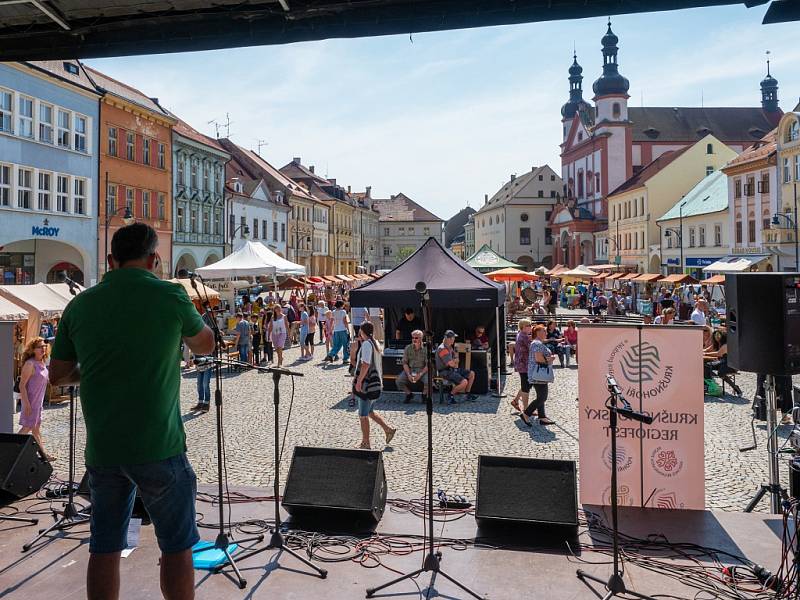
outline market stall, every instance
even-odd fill
[[[20,285],[0,286],[0,296],[24,309],[28,312],[27,324],[23,344],[40,335],[43,325],[49,325],[53,330],[57,321],[61,316],[69,301],[68,299],[55,291],[47,284],[40,283],[29,285]]]
[[[471,267],[482,273],[486,273],[507,268],[521,269],[521,265],[511,262],[499,254],[488,245],[485,244],[464,261]]]
[[[221,301],[220,293],[216,290],[206,286],[201,281],[194,281],[197,288],[197,292],[193,287],[190,279],[170,279],[171,282],[180,284],[185,290],[197,309],[202,312],[203,303],[207,300],[213,309],[220,305]]]

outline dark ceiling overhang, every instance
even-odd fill
[[[386,0],[0,0],[0,60],[31,60],[83,58],[193,51],[234,47],[277,44],[332,38],[347,38],[466,28],[724,5],[744,4],[748,7],[766,3],[770,0]],[[770,9],[773,21],[800,19],[796,0],[774,0]]]

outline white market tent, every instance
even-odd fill
[[[29,316],[29,312],[22,307],[14,303],[10,300],[4,297],[0,296],[0,321],[19,321],[26,320]]]
[[[221,279],[252,276],[305,275],[306,271],[304,266],[296,264],[281,257],[262,244],[248,241],[240,249],[219,261],[210,265],[198,268],[194,271],[206,279]]]
[[[559,276],[563,278],[564,277],[591,278],[597,277],[598,273],[588,268],[584,265],[580,265],[573,269],[565,271],[560,273]]]
[[[749,271],[753,266],[770,258],[770,255],[766,254],[764,255],[731,255],[717,261],[703,268],[703,271],[707,273],[732,273]]]
[[[50,289],[65,298],[66,298],[68,302],[74,297],[70,291],[68,284],[64,283],[56,283],[52,284],[46,284]],[[84,291],[84,287],[76,283],[73,284],[77,294]]]
[[[32,285],[18,285],[0,286],[0,296],[23,308],[29,313],[26,334],[26,342],[39,335],[42,322],[47,319],[60,318],[69,301],[69,300],[52,289],[47,284],[39,283]]]

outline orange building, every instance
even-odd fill
[[[106,257],[110,252],[110,241],[115,231],[124,225],[127,207],[133,220],[151,225],[158,232],[161,267],[160,277],[165,278],[170,276],[172,260],[172,166],[171,130],[178,120],[159,105],[156,99],[151,99],[138,90],[87,67],[87,72],[99,89],[104,92],[100,105],[100,125],[98,217],[98,277],[106,272]]]

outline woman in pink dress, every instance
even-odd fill
[[[21,412],[19,421],[20,425],[20,434],[32,434],[47,461],[51,461],[55,458],[47,453],[41,437],[40,431],[44,398],[48,383],[48,371],[45,361],[47,354],[47,346],[43,338],[38,337],[28,342],[22,357],[23,365],[20,378]]]

